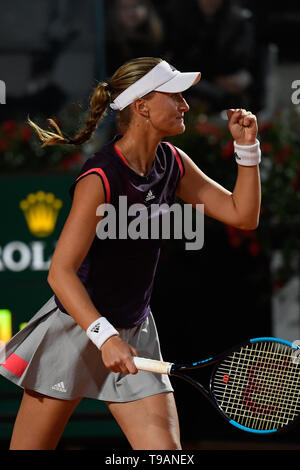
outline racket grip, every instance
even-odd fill
[[[159,374],[169,374],[172,366],[173,365],[172,363],[149,359],[147,358],[143,358],[134,356],[132,359],[137,369],[140,370],[151,372]]]

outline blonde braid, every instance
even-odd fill
[[[103,118],[107,111],[108,106],[111,100],[111,95],[109,85],[105,82],[101,82],[94,91],[94,92],[90,101],[90,114],[83,129],[72,138],[64,136],[59,126],[54,119],[48,119],[49,125],[56,130],[56,133],[43,129],[36,124],[28,117],[28,122],[37,133],[41,141],[43,142],[42,147],[60,144],[64,144],[81,145],[89,140],[97,128],[100,121]]]
[[[162,60],[161,58],[145,57],[134,59],[127,62],[118,69],[112,77],[109,84],[101,81],[94,91],[90,103],[90,113],[84,128],[72,138],[66,137],[62,132],[58,124],[52,119],[47,119],[50,125],[56,132],[42,129],[34,123],[28,117],[28,121],[38,134],[43,143],[41,147],[60,144],[65,144],[80,145],[86,142],[90,139],[97,128],[101,119],[105,116],[109,105],[117,96],[147,73]],[[128,107],[118,113],[119,124],[122,130],[126,131],[131,119],[131,109],[129,105]],[[151,93],[143,98],[150,97]]]
[[[111,96],[109,86],[106,82],[101,82],[95,90],[92,97],[90,101],[90,114],[86,122],[85,128],[80,132],[69,142],[75,145],[80,145],[84,143],[90,139],[97,128],[100,121],[107,113],[107,109],[111,100]]]

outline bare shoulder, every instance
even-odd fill
[[[87,208],[91,206],[98,205],[105,202],[105,195],[103,186],[101,178],[95,174],[90,174],[78,181],[75,188],[73,202],[73,206],[85,206],[87,210]]]
[[[103,185],[101,179],[95,174],[91,174],[86,176],[77,183],[75,188],[72,206],[62,233],[61,238],[70,238],[76,237],[77,243],[79,238],[84,238],[84,235],[90,234],[90,236],[95,235],[95,228],[100,219],[96,214],[97,208],[100,204],[105,204],[105,195]]]
[[[78,268],[86,255],[96,234],[96,227],[101,218],[96,215],[97,208],[100,204],[105,203],[105,195],[103,185],[101,179],[95,174],[90,174],[81,180],[76,184],[72,206],[58,241],[52,262],[51,271],[57,266],[72,267]]]

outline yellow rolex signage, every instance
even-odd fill
[[[55,231],[59,212],[63,205],[63,201],[55,196],[53,192],[47,192],[40,190],[35,193],[29,193],[18,205],[24,216],[24,221],[29,232],[37,239],[48,239]],[[0,246],[0,272],[8,270],[15,272],[20,272],[29,268],[35,271],[39,271],[48,270],[50,265],[51,257],[45,258],[45,252],[53,252],[54,247],[52,242],[31,240],[33,241],[27,242],[24,240],[12,240],[4,245]],[[13,207],[11,207],[11,215],[15,212]]]
[[[20,325],[26,323],[32,316],[52,294],[51,290],[47,283],[47,276],[54,250],[71,205],[68,189],[74,180],[74,176],[40,176],[6,177],[1,176],[0,181],[0,197],[2,213],[0,232],[0,341],[7,341],[8,336],[15,333],[20,329]],[[11,318],[11,331],[9,328]]]
[[[59,211],[63,205],[62,200],[56,198],[53,193],[46,193],[41,190],[35,193],[30,193],[25,199],[20,202],[20,207],[24,214],[28,228],[33,235],[39,238],[44,238],[50,236],[53,232],[55,228]]]
[[[0,279],[9,273],[14,273],[48,271],[52,255],[70,205],[70,199],[68,193],[68,189],[73,179],[72,177],[25,177],[23,178],[0,178],[1,186],[0,190],[2,205],[5,215],[5,223],[1,226],[0,239]]]

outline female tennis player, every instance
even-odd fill
[[[180,73],[163,60],[154,58],[138,58],[118,68],[109,83],[101,82],[94,92],[90,104],[90,114],[83,130],[73,138],[66,138],[56,123],[52,121],[55,132],[45,131],[32,122],[44,145],[70,144],[79,145],[89,140],[109,106],[118,111],[122,132],[86,162],[70,191],[74,201],[54,253],[48,279],[54,295],[18,334],[7,343],[2,353],[5,357],[0,368],[0,373],[24,389],[24,394],[14,427],[10,449],[55,449],[71,414],[83,397],[104,400],[123,431],[133,449],[181,449],[179,425],[172,387],[167,376],[138,371],[131,357],[137,355],[162,360],[156,327],[150,308],[152,286],[159,255],[159,241],[153,240],[99,238],[98,233],[99,223],[103,218],[98,209],[108,203],[115,207],[118,221],[121,211],[119,204],[120,196],[126,196],[128,207],[135,203],[144,204],[150,223],[151,204],[172,204],[176,193],[187,204],[204,204],[206,215],[241,229],[255,229],[258,223],[260,204],[260,180],[259,175],[260,147],[257,138],[257,124],[255,116],[244,110],[228,110],[229,128],[234,140],[237,175],[235,187],[231,193],[205,175],[184,152],[164,142],[164,138],[185,132],[184,115],[190,108],[181,93],[200,80],[200,72]],[[181,325],[184,332],[184,318]]]

